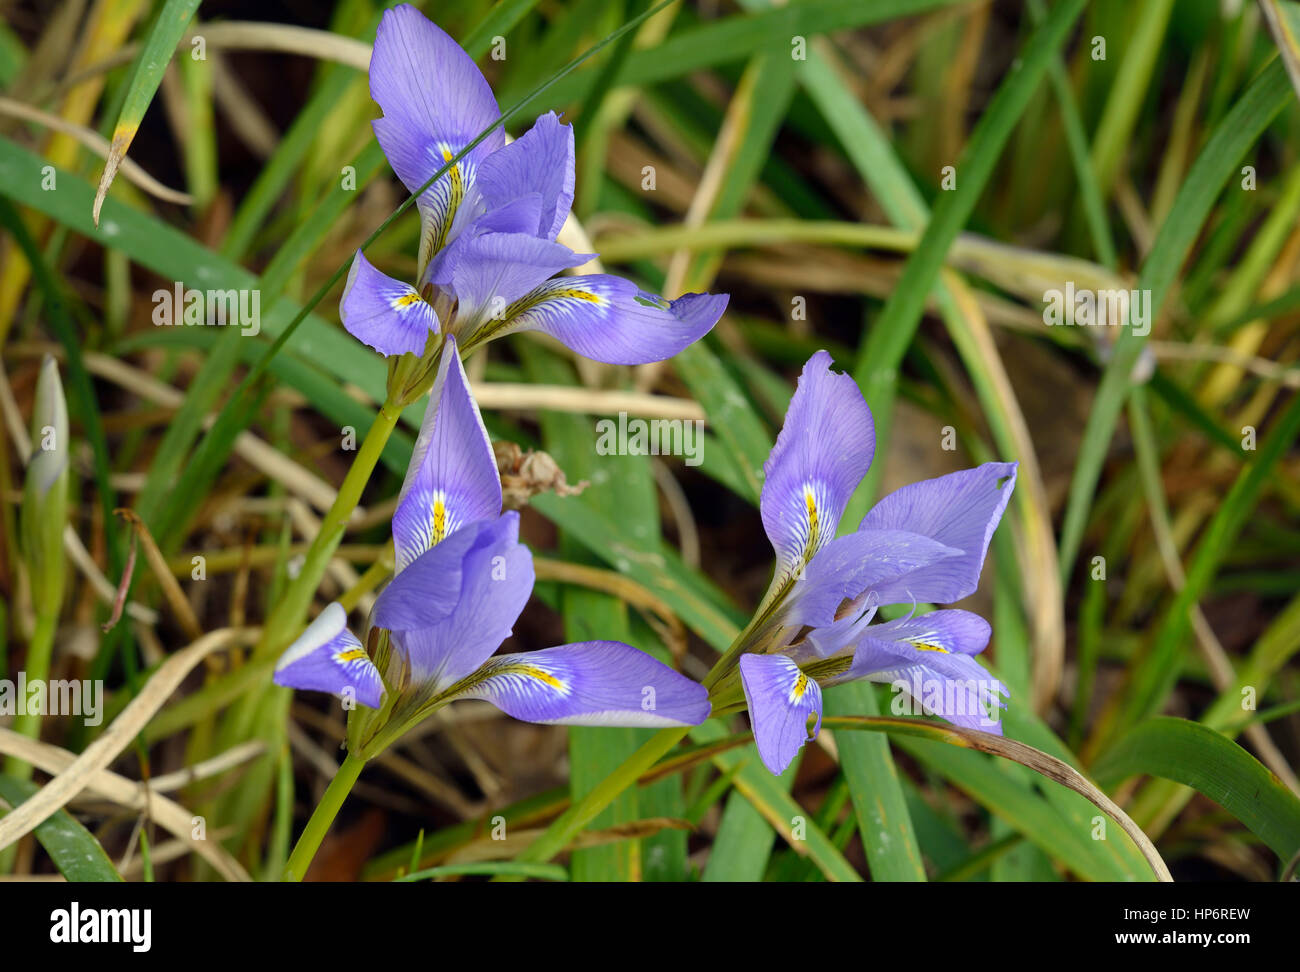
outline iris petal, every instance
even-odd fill
[[[340,304],[340,317],[346,329],[356,338],[386,356],[407,353],[421,354],[425,349],[429,334],[439,332],[439,321],[433,307],[411,287],[379,272],[358,249],[350,270]]]
[[[905,486],[881,500],[862,520],[859,530],[900,530],[919,534],[961,551],[961,555],[945,559],[877,590],[882,604],[912,602],[952,603],[967,596],[976,590],[989,543],[1014,490],[1018,464],[995,462]]]
[[[852,664],[840,681],[862,678],[893,684],[897,690],[910,695],[929,713],[965,727],[1000,733],[997,710],[1004,705],[1001,697],[1008,694],[1006,687],[972,657],[986,648],[991,632],[987,621],[972,613],[951,608],[869,627],[854,651]]]
[[[785,582],[834,537],[845,506],[870,465],[874,452],[874,430],[870,411],[853,377],[830,371],[831,356],[820,350],[809,359],[803,370],[776,443],[764,467],[765,478],[760,504],[764,528],[778,556],[773,588]]]
[[[832,624],[842,603],[870,594],[875,604],[898,602],[880,600],[877,590],[897,590],[901,585],[900,579],[960,555],[961,551],[944,545],[928,537],[900,530],[864,530],[831,540],[814,556],[791,592],[787,616],[790,622],[820,628]]]
[[[489,85],[468,54],[453,39],[408,3],[386,11],[378,27],[369,71],[371,95],[385,114],[373,123],[376,136],[393,169],[409,191],[415,192],[483,130],[498,120],[501,114]],[[455,230],[477,215],[474,174],[480,161],[503,144],[504,134],[497,128],[419,197],[418,204],[422,218],[421,265],[455,235]]]
[[[727,295],[689,294],[672,301],[641,291],[634,283],[620,277],[604,274],[560,277],[545,281],[507,308],[504,322],[493,322],[491,336],[532,329],[550,335],[580,355],[606,363],[630,365],[666,360],[703,336],[716,324],[728,303]]]
[[[568,215],[573,201],[575,178],[573,126],[562,125],[553,111],[539,117],[531,129],[522,136],[494,153],[479,166],[476,182],[488,212],[523,196],[536,195],[541,203],[536,220],[531,227],[523,230],[546,240],[554,240]]]
[[[803,673],[791,659],[783,655],[762,655],[749,653],[740,656],[739,667],[758,752],[765,766],[775,775],[782,773],[809,739],[815,738],[820,728],[822,711],[821,689],[817,682]],[[817,722],[810,738],[807,729],[809,714],[816,714]]]
[[[530,552],[518,542],[518,513],[510,511],[497,518],[466,526],[473,538],[462,560],[460,593],[453,608],[444,617],[430,624],[422,624],[417,614],[412,627],[393,631],[393,642],[406,658],[414,681],[441,693],[477,669],[511,633],[514,624],[531,594],[535,577]],[[433,558],[437,548],[424,556]]]
[[[499,514],[502,500],[499,474],[486,429],[470,391],[454,338],[449,335],[443,348],[441,361],[393,518],[393,530],[398,572],[462,525]]]
[[[361,643],[348,629],[346,610],[335,601],[326,607],[281,656],[274,673],[274,682],[281,686],[353,697],[361,704],[371,708],[379,708],[385,689],[378,672]]]
[[[486,700],[516,719],[533,723],[597,726],[660,727],[697,725],[708,717],[710,706],[706,689],[632,646],[613,641],[590,641],[530,652],[493,656],[456,697]]]
[[[450,269],[444,275],[450,275],[451,288],[458,299],[457,328],[463,345],[478,344],[515,328],[512,318],[517,303],[559,271],[585,262],[590,257],[575,253],[565,246],[524,233],[489,232],[467,238],[449,254]]]

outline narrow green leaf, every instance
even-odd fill
[[[883,734],[847,732],[836,736],[842,774],[848,785],[872,879],[876,881],[923,881],[927,879],[920,848],[903,793],[898,773],[889,750],[889,739]],[[824,694],[825,713],[830,716],[845,715],[877,715],[879,710],[874,688],[870,683],[855,682],[828,689]]]
[[[762,838],[767,843],[770,839],[770,830],[775,829],[789,841],[796,832],[802,832],[802,838],[793,841],[830,881],[861,882],[861,877],[827,835],[814,822],[811,817],[787,792],[797,770],[797,763],[788,768],[782,778],[774,777],[756,758],[756,751],[748,746],[719,753],[712,760],[723,773],[738,768],[734,781],[735,789],[749,801],[767,823],[769,830]],[[749,814],[736,814],[742,822],[745,840],[739,839],[739,834],[733,835],[730,852],[724,844],[728,862],[724,872],[736,873],[735,869],[752,867],[752,860],[747,866],[744,856],[750,853],[758,838],[758,830]],[[727,734],[717,720],[710,720],[690,731],[691,738],[698,743],[713,742]],[[728,880],[715,870],[714,875],[705,875],[708,880]],[[760,878],[765,868],[766,855],[762,856],[765,865],[758,871]]]
[[[1284,68],[1277,59],[1265,68],[1224,118],[1194,162],[1168,216],[1160,228],[1140,272],[1136,289],[1150,291],[1150,320],[1157,320],[1163,303],[1223,187],[1236,170],[1239,160],[1293,97]],[[1087,419],[1071,483],[1059,543],[1059,564],[1063,581],[1068,581],[1082,541],[1093,496],[1116,424],[1131,386],[1131,375],[1148,338],[1132,327],[1121,327]]]
[[[967,222],[992,173],[1007,140],[1084,5],[1083,0],[1065,0],[1054,7],[1045,22],[1022,47],[1022,53],[982,115],[956,165],[956,189],[941,194],[918,245],[909,258],[888,302],[871,328],[853,371],[871,408],[875,422],[877,454],[886,453],[900,364],[919,326],[925,303],[942,267],[950,245]],[[877,489],[883,464],[877,462],[857,490],[845,514],[846,522],[857,522],[865,514]]]
[[[1092,771],[1098,779],[1117,783],[1133,775],[1146,774],[1162,777],[1191,787],[1222,806],[1274,851],[1283,863],[1300,851],[1300,800],[1246,750],[1213,729],[1187,720],[1161,716],[1150,719],[1128,732],[1094,764]]]
[[[117,171],[140,125],[175,51],[201,0],[166,0],[133,63],[132,74],[111,140],[110,152],[95,195],[92,213],[94,222],[98,226],[102,204]]]
[[[100,844],[90,832],[63,810],[58,810],[37,827],[34,832],[38,841],[50,856],[61,874],[70,882],[123,882],[122,878]],[[13,809],[38,792],[39,787],[33,783],[0,774],[0,798]]]

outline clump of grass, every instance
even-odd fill
[[[1017,764],[891,717],[892,695],[859,683],[827,692],[828,730],[778,779],[753,760],[742,717],[717,718],[693,730],[688,745],[657,754],[645,731],[509,727],[469,708],[380,759],[320,851],[317,874],[341,878],[691,880],[1151,879],[1138,842],[1090,840],[1092,780],[1152,841],[1175,875],[1273,881],[1300,848],[1297,750],[1299,341],[1296,54],[1260,7],[1170,3],[942,4],[671,5],[615,33],[646,6],[464,2],[443,26],[478,59],[511,114],[510,132],[543,110],[563,110],[578,134],[578,190],[569,242],[658,292],[727,290],[731,309],[711,336],[662,366],[599,367],[521,334],[476,357],[470,373],[494,438],[546,451],[582,493],[531,497],[523,532],[539,559],[537,598],[514,632],[522,648],[594,636],[624,639],[699,678],[742,628],[768,580],[757,502],[766,460],[802,361],[823,346],[857,378],[877,421],[877,458],[844,523],[894,485],[994,458],[1021,462],[1019,483],[981,592],[994,627],[991,666],[1013,691],[1005,735],[1087,776],[1079,789],[1054,761]],[[63,772],[117,774],[102,790],[115,812],[65,811],[0,853],[15,874],[165,880],[279,876],[300,825],[336,766],[345,724],[337,705],[272,691],[258,635],[332,599],[366,608],[393,567],[386,527],[422,407],[398,415],[368,477],[345,478],[385,391],[386,370],[338,326],[340,281],[357,246],[393,276],[412,277],[420,227],[373,139],[365,70],[380,4],[345,1],[300,30],[222,22],[220,5],[168,1],[157,21],[128,3],[122,18],[73,22],[22,4],[0,33],[0,223],[0,337],[4,355],[0,678],[31,670],[51,626],[53,675],[107,685],[104,719],[43,718],[37,741],[1,722],[0,753],[35,767],[39,784]],[[44,356],[63,370],[73,437],[66,588],[55,617],[38,609],[18,528],[28,426]],[[707,419],[702,461],[596,453],[595,420],[620,413]],[[153,325],[154,294],[176,285],[260,293],[260,332]],[[1049,326],[1045,312],[1062,294],[1131,294],[1119,327]],[[311,546],[340,486],[361,500],[332,551]],[[97,209],[105,142],[171,192],[124,168]],[[5,769],[0,798],[9,808],[53,791]],[[114,718],[139,726],[135,742],[105,753],[95,742]],[[321,573],[308,603],[282,607],[303,567]],[[148,815],[127,780],[170,781]],[[196,813],[213,829],[201,850],[178,823]],[[774,823],[801,818],[805,844]]]

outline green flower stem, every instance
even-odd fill
[[[54,635],[57,624],[57,612],[37,614],[33,636],[28,650],[24,670],[29,683],[35,679],[48,680]],[[28,738],[35,739],[39,738],[41,715],[25,712],[15,717],[13,724],[14,731]],[[33,768],[30,764],[11,756],[4,763],[4,775],[25,781],[31,778]],[[0,874],[12,873],[19,844],[15,843],[0,851]]]
[[[342,539],[348,521],[359,502],[364,489],[400,416],[401,408],[390,398],[384,403],[367,433],[338,493],[306,555],[300,572],[288,586],[264,627],[255,655],[268,655],[282,650],[301,624],[330,560]]]
[[[46,682],[49,676],[54,636],[57,624],[57,611],[37,615],[32,639],[27,654],[24,668],[28,685],[36,681]],[[30,739],[38,739],[42,715],[25,711],[15,717],[12,728],[15,732]],[[33,769],[31,765],[15,757],[9,757],[5,764],[5,774],[23,780],[30,779]]]
[[[302,880],[311,862],[343,803],[359,776],[366,761],[349,753],[340,766],[314,811],[287,862],[284,873],[284,881],[298,882]]]

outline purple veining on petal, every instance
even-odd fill
[[[822,705],[821,689],[817,682],[803,673],[791,659],[783,655],[743,654],[738,663],[758,752],[766,767],[774,774],[783,773],[808,739],[816,737],[821,725]],[[808,717],[815,714],[817,722],[810,737],[807,728]]]
[[[518,720],[546,724],[657,727],[697,725],[709,716],[710,706],[705,688],[632,646],[614,641],[589,641],[536,651],[495,656],[484,665],[481,677],[457,697],[485,699]]]
[[[534,577],[531,554],[518,540],[518,512],[509,511],[498,518],[478,522],[462,529],[473,531],[473,538],[460,562],[461,584],[456,603],[446,615],[428,625],[420,624],[417,614],[414,626],[393,632],[393,644],[406,655],[414,681],[428,685],[440,693],[480,667],[511,633],[514,624],[532,592]],[[411,616],[404,613],[405,623],[411,623]]]
[[[960,556],[948,558],[878,589],[881,604],[915,601],[945,604],[960,600],[976,590],[990,541],[1014,490],[1018,463],[992,463],[904,486],[880,501],[862,520],[859,530],[902,530],[928,537],[946,546],[962,551]]]
[[[393,518],[393,532],[399,572],[419,556],[464,524],[499,514],[501,507],[500,479],[491,445],[477,406],[471,394],[454,338],[448,335],[438,371]]]
[[[870,411],[853,377],[831,371],[831,356],[820,350],[809,359],[803,370],[776,443],[764,467],[765,476],[760,505],[764,527],[778,557],[774,584],[780,584],[835,536],[840,517],[851,496],[870,466],[874,451],[874,430]]]
[[[430,334],[439,332],[439,321],[433,307],[410,286],[388,277],[374,267],[358,249],[349,273],[340,304],[340,317],[346,329],[359,340],[387,356],[408,353],[420,354],[424,351]]]
[[[369,72],[371,94],[385,114],[372,125],[386,158],[409,191],[416,192],[485,128],[499,120],[500,113],[490,86],[467,53],[454,40],[411,5],[403,4],[385,12],[378,27]],[[417,202],[422,216],[421,263],[453,238],[457,230],[478,215],[474,185],[477,166],[504,143],[504,133],[498,127],[422,194]]]
[[[520,299],[507,320],[495,332],[500,334],[533,329],[550,335],[580,355],[606,363],[632,365],[668,359],[707,334],[724,312],[729,298],[725,295],[689,294],[672,301],[645,292],[626,279],[610,275],[599,274],[560,277],[544,281]]]
[[[893,684],[897,690],[913,698],[927,712],[962,726],[996,733],[1001,731],[996,709],[1003,707],[1002,696],[1008,694],[1006,687],[972,657],[986,648],[992,631],[986,620],[970,612],[951,608],[868,627],[854,651],[852,664],[840,681],[862,678]]]
[[[346,611],[339,603],[333,602],[324,609],[283,654],[277,664],[273,678],[276,684],[292,688],[325,692],[342,696],[352,695],[361,704],[371,708],[379,708],[385,690],[380,675],[360,642],[347,627]]]

